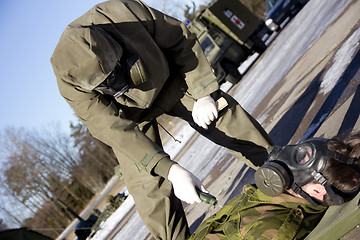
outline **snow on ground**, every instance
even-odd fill
[[[333,64],[329,70],[326,73],[323,78],[320,88],[321,88],[320,93],[326,94],[328,92],[332,90],[341,76],[352,60],[353,56],[357,49],[359,44],[360,34],[360,28],[358,28],[346,41],[337,52],[334,57]]]
[[[246,81],[241,81],[237,92],[233,95],[247,111],[251,113],[262,100],[262,96],[266,96],[269,91],[281,80],[297,61],[326,30],[334,20],[338,17],[352,0],[335,1],[311,0],[296,16],[281,33],[269,48],[265,52],[262,58],[252,70],[247,74]],[[268,51],[275,54],[266,54]]]
[[[130,194],[122,204],[120,208],[119,208],[104,222],[100,225],[101,231],[100,229],[92,239],[106,239],[108,235],[112,232],[113,229],[115,229],[119,222],[119,220],[123,219],[127,214],[134,206],[134,201],[131,195]]]

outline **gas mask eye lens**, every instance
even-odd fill
[[[306,163],[311,159],[312,153],[313,152],[311,147],[306,145],[305,146],[301,146],[297,149],[296,158],[297,163],[301,164],[305,164]]]

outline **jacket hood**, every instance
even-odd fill
[[[56,48],[51,58],[51,62],[56,76],[69,83],[80,87],[86,90],[92,90],[106,79],[106,78],[114,68],[117,61],[121,58],[123,51],[120,45],[107,33],[102,29],[89,26],[88,27],[68,28],[62,35]]]

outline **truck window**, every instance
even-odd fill
[[[226,37],[222,32],[221,34],[220,30],[216,31],[215,29],[212,29],[212,31],[209,31],[209,33],[212,38],[216,43],[218,46],[222,47],[223,42],[224,44],[224,40]]]
[[[203,51],[206,56],[215,48],[215,46],[212,42],[208,37],[206,37],[202,39],[200,43],[201,47]]]

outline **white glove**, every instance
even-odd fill
[[[168,180],[172,183],[174,190],[175,196],[181,200],[184,201],[189,204],[198,203],[202,202],[201,201],[197,192],[196,189],[197,188],[204,192],[208,193],[208,192],[197,177],[179,165],[177,164],[173,164],[170,168],[168,175]]]
[[[194,105],[192,113],[192,116],[195,123],[205,129],[207,129],[209,124],[218,117],[218,112],[216,104],[214,100],[211,96],[207,96],[197,100]]]

